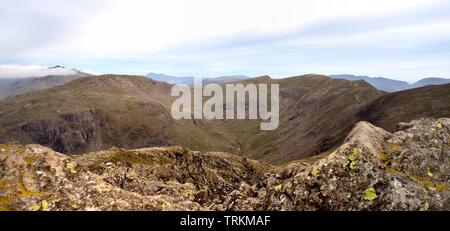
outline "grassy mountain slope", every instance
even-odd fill
[[[0,116],[2,125],[0,129],[0,138],[3,142],[18,141],[22,143],[38,143],[49,146],[64,153],[75,153],[98,150],[115,146],[129,148],[152,146],[182,145],[198,149],[207,149],[211,147],[232,151],[226,146],[226,138],[221,133],[219,128],[209,132],[203,127],[214,128],[215,124],[210,126],[205,120],[196,124],[191,120],[174,121],[169,113],[172,100],[170,96],[170,85],[143,77],[111,76],[105,76],[79,79],[62,86],[43,91],[34,92],[9,98],[0,102]]]
[[[322,152],[338,144],[359,120],[356,113],[382,94],[364,81],[352,81],[333,79],[318,75],[307,75],[281,79],[271,79],[267,77],[247,80],[243,82],[258,82],[275,83],[280,85],[280,124],[277,130],[271,131],[259,131],[259,123],[243,122],[238,122],[234,125],[239,134],[242,152],[254,158],[276,163],[305,158]]]
[[[76,153],[99,150],[115,146],[126,148],[137,148],[141,147],[179,145],[195,150],[214,151],[225,151],[273,162],[280,162],[307,157],[318,153],[331,147],[339,142],[357,121],[357,112],[366,104],[382,94],[363,81],[333,80],[323,76],[314,75],[275,80],[265,77],[245,80],[241,83],[280,83],[280,127],[274,131],[260,131],[260,121],[244,120],[173,120],[169,111],[174,98],[170,96],[171,85],[142,77],[118,76],[108,75],[75,80],[65,85],[42,91],[34,92],[9,98],[0,102],[0,117],[1,121],[0,142],[40,143],[63,153]],[[328,114],[334,114],[333,118],[329,118]]]
[[[137,148],[153,146],[168,146],[179,145],[193,150],[208,151],[223,151],[275,163],[281,163],[313,156],[335,147],[342,141],[353,126],[361,120],[369,120],[384,128],[390,129],[390,124],[426,116],[443,117],[449,116],[448,85],[436,86],[438,90],[418,89],[384,95],[364,81],[350,81],[330,78],[318,75],[310,75],[279,79],[271,79],[267,76],[239,81],[243,83],[275,83],[280,85],[280,125],[276,131],[260,131],[260,120],[173,120],[169,111],[174,98],[169,95],[172,85],[142,77],[130,76],[107,75],[94,77],[78,79],[67,84],[50,89],[11,97],[0,102],[0,143],[12,142],[16,141],[23,144],[36,143],[50,147],[60,152],[71,154],[107,149],[114,146],[124,148]]]
[[[432,117],[437,118],[450,116],[450,84],[440,85],[430,86],[386,94],[372,103],[365,109],[361,113],[362,119],[370,122],[380,127],[389,131],[394,131],[397,123],[407,121],[413,120],[425,117]]]

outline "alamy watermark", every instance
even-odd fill
[[[172,117],[177,120],[184,119],[205,119],[209,120],[218,119],[225,119],[229,120],[236,119],[242,120],[247,119],[252,120],[261,119],[260,130],[273,130],[279,127],[279,84],[254,84],[250,83],[245,85],[241,83],[233,84],[225,84],[225,88],[218,84],[208,84],[204,86],[201,78],[196,78],[192,88],[185,84],[177,84],[172,87],[171,95],[178,98],[173,102],[171,110]],[[208,98],[205,102],[203,97]],[[268,88],[270,85],[270,95]],[[270,109],[269,106],[269,97],[270,99]],[[226,94],[224,97],[224,88]]]

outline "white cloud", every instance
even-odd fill
[[[106,73],[144,74],[151,71],[204,76],[224,75],[228,73],[251,75],[268,74],[281,77],[287,73],[299,74],[307,72],[334,73],[338,67],[348,74],[362,70],[383,74],[388,71],[397,78],[413,78],[435,73],[446,76],[450,75],[450,70],[441,67],[440,63],[449,60],[450,17],[448,13],[450,0],[313,0],[189,0],[68,0],[64,1],[52,0],[1,0],[0,8],[0,63],[35,64],[50,65],[54,63]],[[410,60],[437,63],[420,69],[412,68],[408,71],[380,68]]]
[[[74,69],[70,68],[64,68],[60,67],[50,68],[38,65],[0,65],[0,78],[19,78],[38,77],[42,77],[52,75],[59,75],[63,76],[68,75],[74,75],[78,73],[78,71]]]
[[[69,54],[86,57],[103,58],[121,57],[125,58],[139,55],[148,54],[185,43],[239,33],[278,33],[282,31],[298,28],[318,21],[333,20],[337,18],[386,14],[390,14],[420,7],[429,4],[433,4],[431,0],[338,0],[320,0],[310,1],[288,0],[228,0],[224,1],[196,0],[187,1],[183,0],[112,0],[107,8],[101,5],[95,15],[90,15],[88,20],[75,24],[70,19],[70,36],[62,36],[62,40],[29,49],[20,54],[26,58],[54,58]],[[70,11],[73,7],[67,7],[66,18],[71,19],[76,18],[77,11]],[[64,25],[64,19],[54,16],[55,20],[60,25]],[[68,6],[75,5],[72,1]]]

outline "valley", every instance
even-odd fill
[[[450,32],[449,1],[434,0],[394,1],[351,0],[346,2],[330,0],[310,1],[288,0],[281,1],[159,1],[91,0],[71,1],[1,0],[0,9],[0,211],[35,211],[36,216],[5,213],[5,220],[15,226],[25,224],[35,228],[92,228],[84,218],[100,225],[100,229],[130,229],[134,227],[154,230],[161,226],[167,230],[256,230],[318,229],[323,225],[347,228],[392,228],[387,219],[399,223],[400,228],[447,224],[446,217],[428,213],[407,215],[373,214],[300,213],[303,211],[450,211]],[[43,213],[46,211],[132,211],[151,212],[104,215]],[[185,213],[161,213],[157,211],[181,211]],[[238,211],[258,212],[249,215]]]
[[[30,92],[0,101],[0,143],[18,142],[22,144],[37,143],[66,154],[74,154],[107,149],[111,147],[128,148],[139,148],[157,146],[182,146],[193,150],[206,151],[222,151],[272,163],[282,163],[314,156],[336,147],[356,123],[364,119],[390,131],[394,130],[397,123],[425,117],[441,118],[449,116],[449,99],[450,85],[432,86],[388,94],[384,94],[363,81],[352,81],[333,79],[318,75],[310,75],[279,79],[272,79],[266,76],[244,80],[238,83],[268,84],[275,83],[280,85],[280,119],[278,129],[271,131],[260,131],[260,120],[174,120],[170,114],[171,106],[176,98],[170,95],[172,85],[138,76],[103,75],[77,79],[66,84],[46,90]],[[414,94],[414,98],[407,97]]]

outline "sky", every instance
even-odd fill
[[[323,74],[349,74],[379,76],[413,82],[425,77],[450,77],[450,0],[318,0],[312,1],[292,0],[83,0],[0,0],[0,78],[23,76],[29,71],[35,74],[49,66],[61,65],[96,74],[101,73],[134,74],[141,75],[151,72],[182,76],[197,76],[208,77],[230,75],[285,77],[310,73]]]

